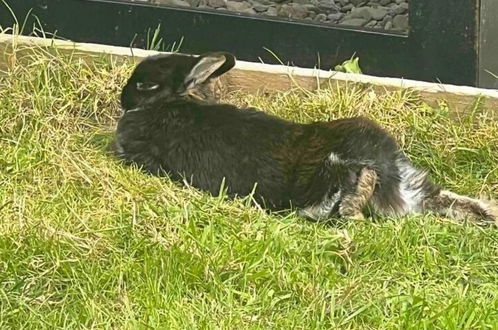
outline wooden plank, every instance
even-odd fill
[[[269,93],[288,90],[297,87],[312,90],[326,83],[333,88],[353,83],[372,88],[379,92],[404,89],[415,90],[420,96],[421,100],[432,105],[442,101],[446,102],[450,109],[456,113],[466,113],[478,100],[498,118],[498,90],[422,82],[418,81],[393,78],[388,78],[303,68],[238,61],[236,67],[222,78],[228,90],[242,90],[250,93],[261,92]],[[160,52],[104,45],[39,38],[5,34],[0,34],[0,69],[6,67],[6,63],[12,59],[12,53],[14,49],[28,49],[32,47],[57,47],[58,51],[70,52],[75,56],[89,58],[105,55],[117,59],[138,61],[150,55],[158,54]]]

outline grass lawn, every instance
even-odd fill
[[[0,329],[110,328],[231,329],[283,328],[435,329],[498,329],[498,230],[429,216],[337,223],[332,226],[305,221],[294,214],[267,214],[252,205],[250,199],[230,201],[222,196],[211,196],[164,179],[148,176],[122,165],[105,151],[119,115],[118,94],[132,67],[100,58],[92,64],[36,48],[24,54],[26,62],[13,55],[8,69],[0,74]],[[325,87],[316,92],[293,91],[271,96],[226,95],[226,100],[237,104],[255,106],[292,120],[306,122],[363,114],[378,121],[391,131],[415,163],[430,170],[434,179],[456,192],[498,198],[498,123],[478,103],[468,117],[455,119],[444,104],[436,108],[427,107],[413,93],[395,92],[380,95],[353,85],[333,93]]]

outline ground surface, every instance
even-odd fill
[[[117,94],[131,67],[100,60],[93,65],[36,51],[27,65],[13,59],[0,83],[0,328],[148,328],[328,328],[421,328],[460,329],[498,327],[498,230],[453,222],[432,216],[345,223],[330,227],[305,221],[293,215],[267,215],[243,200],[229,201],[174,184],[166,179],[153,178],[123,166],[105,152],[118,114]],[[333,94],[326,89],[305,95],[296,91],[267,98],[233,95],[227,97],[232,102],[260,107],[286,118],[304,122],[362,114],[377,119],[393,133],[415,163],[430,170],[435,180],[458,192],[498,198],[498,122],[490,120],[477,105],[468,118],[450,119],[444,103],[436,109],[421,104],[413,94],[395,93],[379,96],[352,86]]]
[[[213,10],[234,12],[252,15],[257,15],[271,17],[277,17],[300,21],[330,24],[337,24],[355,27],[364,27],[389,30],[396,30],[407,31],[409,27],[408,17],[409,7],[409,0],[375,0],[371,1],[361,0],[341,0],[337,1],[331,0],[139,0],[141,1],[170,6],[188,7],[203,10],[209,9]]]

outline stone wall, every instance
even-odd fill
[[[408,31],[409,27],[408,17],[409,5],[410,0],[291,0],[137,0],[151,3],[172,6],[196,8],[201,10],[205,9],[235,12],[246,14],[285,18],[300,21],[309,21],[321,24],[336,24],[354,27],[364,27],[376,29],[400,31]]]

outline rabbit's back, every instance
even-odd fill
[[[209,105],[192,102],[181,102],[158,106],[151,106],[142,110],[126,113],[118,123],[117,138],[121,158],[138,165],[148,172],[155,174],[165,173],[176,180],[186,180],[195,187],[217,194],[224,180],[228,194],[242,196],[250,194],[257,182],[256,196],[270,208],[280,209],[289,207],[293,169],[298,157],[295,149],[305,133],[304,126],[286,121],[253,109],[239,109],[230,105]]]

